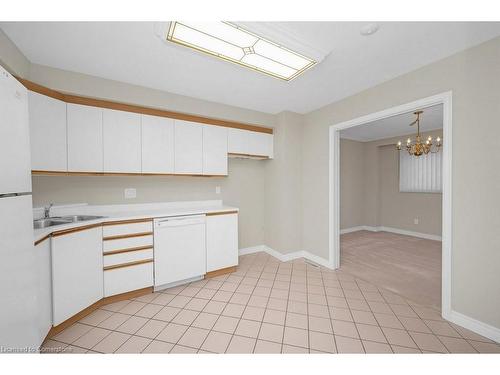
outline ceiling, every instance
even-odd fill
[[[415,125],[411,127],[408,125],[416,119],[413,111],[407,113],[395,116],[342,130],[340,133],[341,138],[364,142],[400,136],[416,133],[417,130]],[[424,108],[420,118],[420,129],[422,133],[433,130],[442,129],[443,125],[443,107],[442,104]]]
[[[303,53],[324,60],[289,83],[163,40],[157,35],[168,23],[140,22],[1,22],[0,27],[32,63],[44,65],[157,89],[197,98],[270,113],[278,113],[285,110],[306,113],[447,56],[500,35],[500,23],[473,22],[407,22],[379,23],[380,31],[370,36],[362,36],[359,31],[367,23],[353,22],[247,22],[239,24],[268,38]]]

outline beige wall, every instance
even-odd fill
[[[441,236],[442,232],[442,193],[401,193],[399,190],[399,155],[394,149],[394,145],[388,145],[386,146],[379,146],[379,170],[380,174],[379,185],[379,226],[395,228],[433,235]],[[413,224],[416,217],[420,223]]]
[[[7,36],[0,28],[0,64],[12,74],[23,77],[28,77],[30,68],[30,63],[24,55],[20,51],[17,47]]]
[[[32,180],[34,205],[39,206],[53,202],[57,204],[66,203],[113,204],[143,203],[165,201],[179,201],[217,199],[222,199],[226,204],[239,207],[239,248],[264,244],[264,166],[261,161],[253,160],[229,159],[229,177],[209,177],[153,176],[122,177],[58,176],[34,176]],[[137,188],[137,199],[124,199],[124,188]],[[215,186],[221,186],[221,195],[215,194]]]
[[[500,37],[394,79],[350,97],[307,114],[304,128],[302,153],[303,243],[304,248],[319,256],[328,257],[328,158],[329,153],[328,126],[364,115],[447,91],[453,90],[453,159],[452,163],[453,183],[452,199],[453,209],[452,224],[452,309],[475,319],[500,328],[500,272],[500,230],[499,201],[500,181],[500,154],[496,152],[500,138],[500,128],[497,124],[500,116]]]
[[[277,116],[274,138],[274,159],[266,162],[265,189],[265,244],[275,250],[283,254],[301,250],[301,227],[302,221],[301,208],[301,144],[303,124],[303,116],[290,112],[283,112]]]
[[[395,149],[395,143],[399,140],[405,140],[408,136],[402,136],[369,142],[359,142],[345,139],[341,139],[340,146],[341,153],[340,170],[340,211],[341,229],[345,229],[359,226],[388,227],[433,235],[441,236],[442,210],[442,193],[399,193],[399,154]],[[442,131],[424,132],[432,137],[442,136]],[[414,224],[414,218],[419,218],[419,224]]]
[[[365,178],[365,159],[364,161],[365,143],[346,139],[341,139],[340,144],[340,228],[343,229],[365,225],[365,184],[369,182]]]

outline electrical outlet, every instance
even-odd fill
[[[414,218],[414,224],[417,225],[419,224],[419,218]]]
[[[136,189],[134,188],[126,188],[124,191],[124,195],[125,199],[131,199],[136,198],[137,194],[136,193]]]
[[[221,187],[220,186],[216,186],[215,191],[216,194],[221,194]]]

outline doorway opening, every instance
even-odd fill
[[[450,312],[451,277],[451,93],[448,92],[330,126],[330,262],[333,268],[341,268],[358,277],[390,290],[417,303],[441,309],[442,316],[446,318]],[[418,157],[409,155],[405,147],[408,136],[414,143],[416,130],[407,126],[415,119],[414,111],[424,110],[421,116],[421,131],[424,143],[429,135],[433,137],[434,151],[439,136],[442,145],[438,152]],[[398,140],[402,140],[402,151],[396,149]]]

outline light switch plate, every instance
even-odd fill
[[[136,198],[137,194],[136,193],[136,189],[134,188],[126,188],[124,191],[124,195],[125,199],[131,199]]]
[[[221,194],[221,187],[220,186],[216,186],[215,190],[216,194]]]
[[[417,225],[419,224],[419,218],[414,218],[414,224]]]

